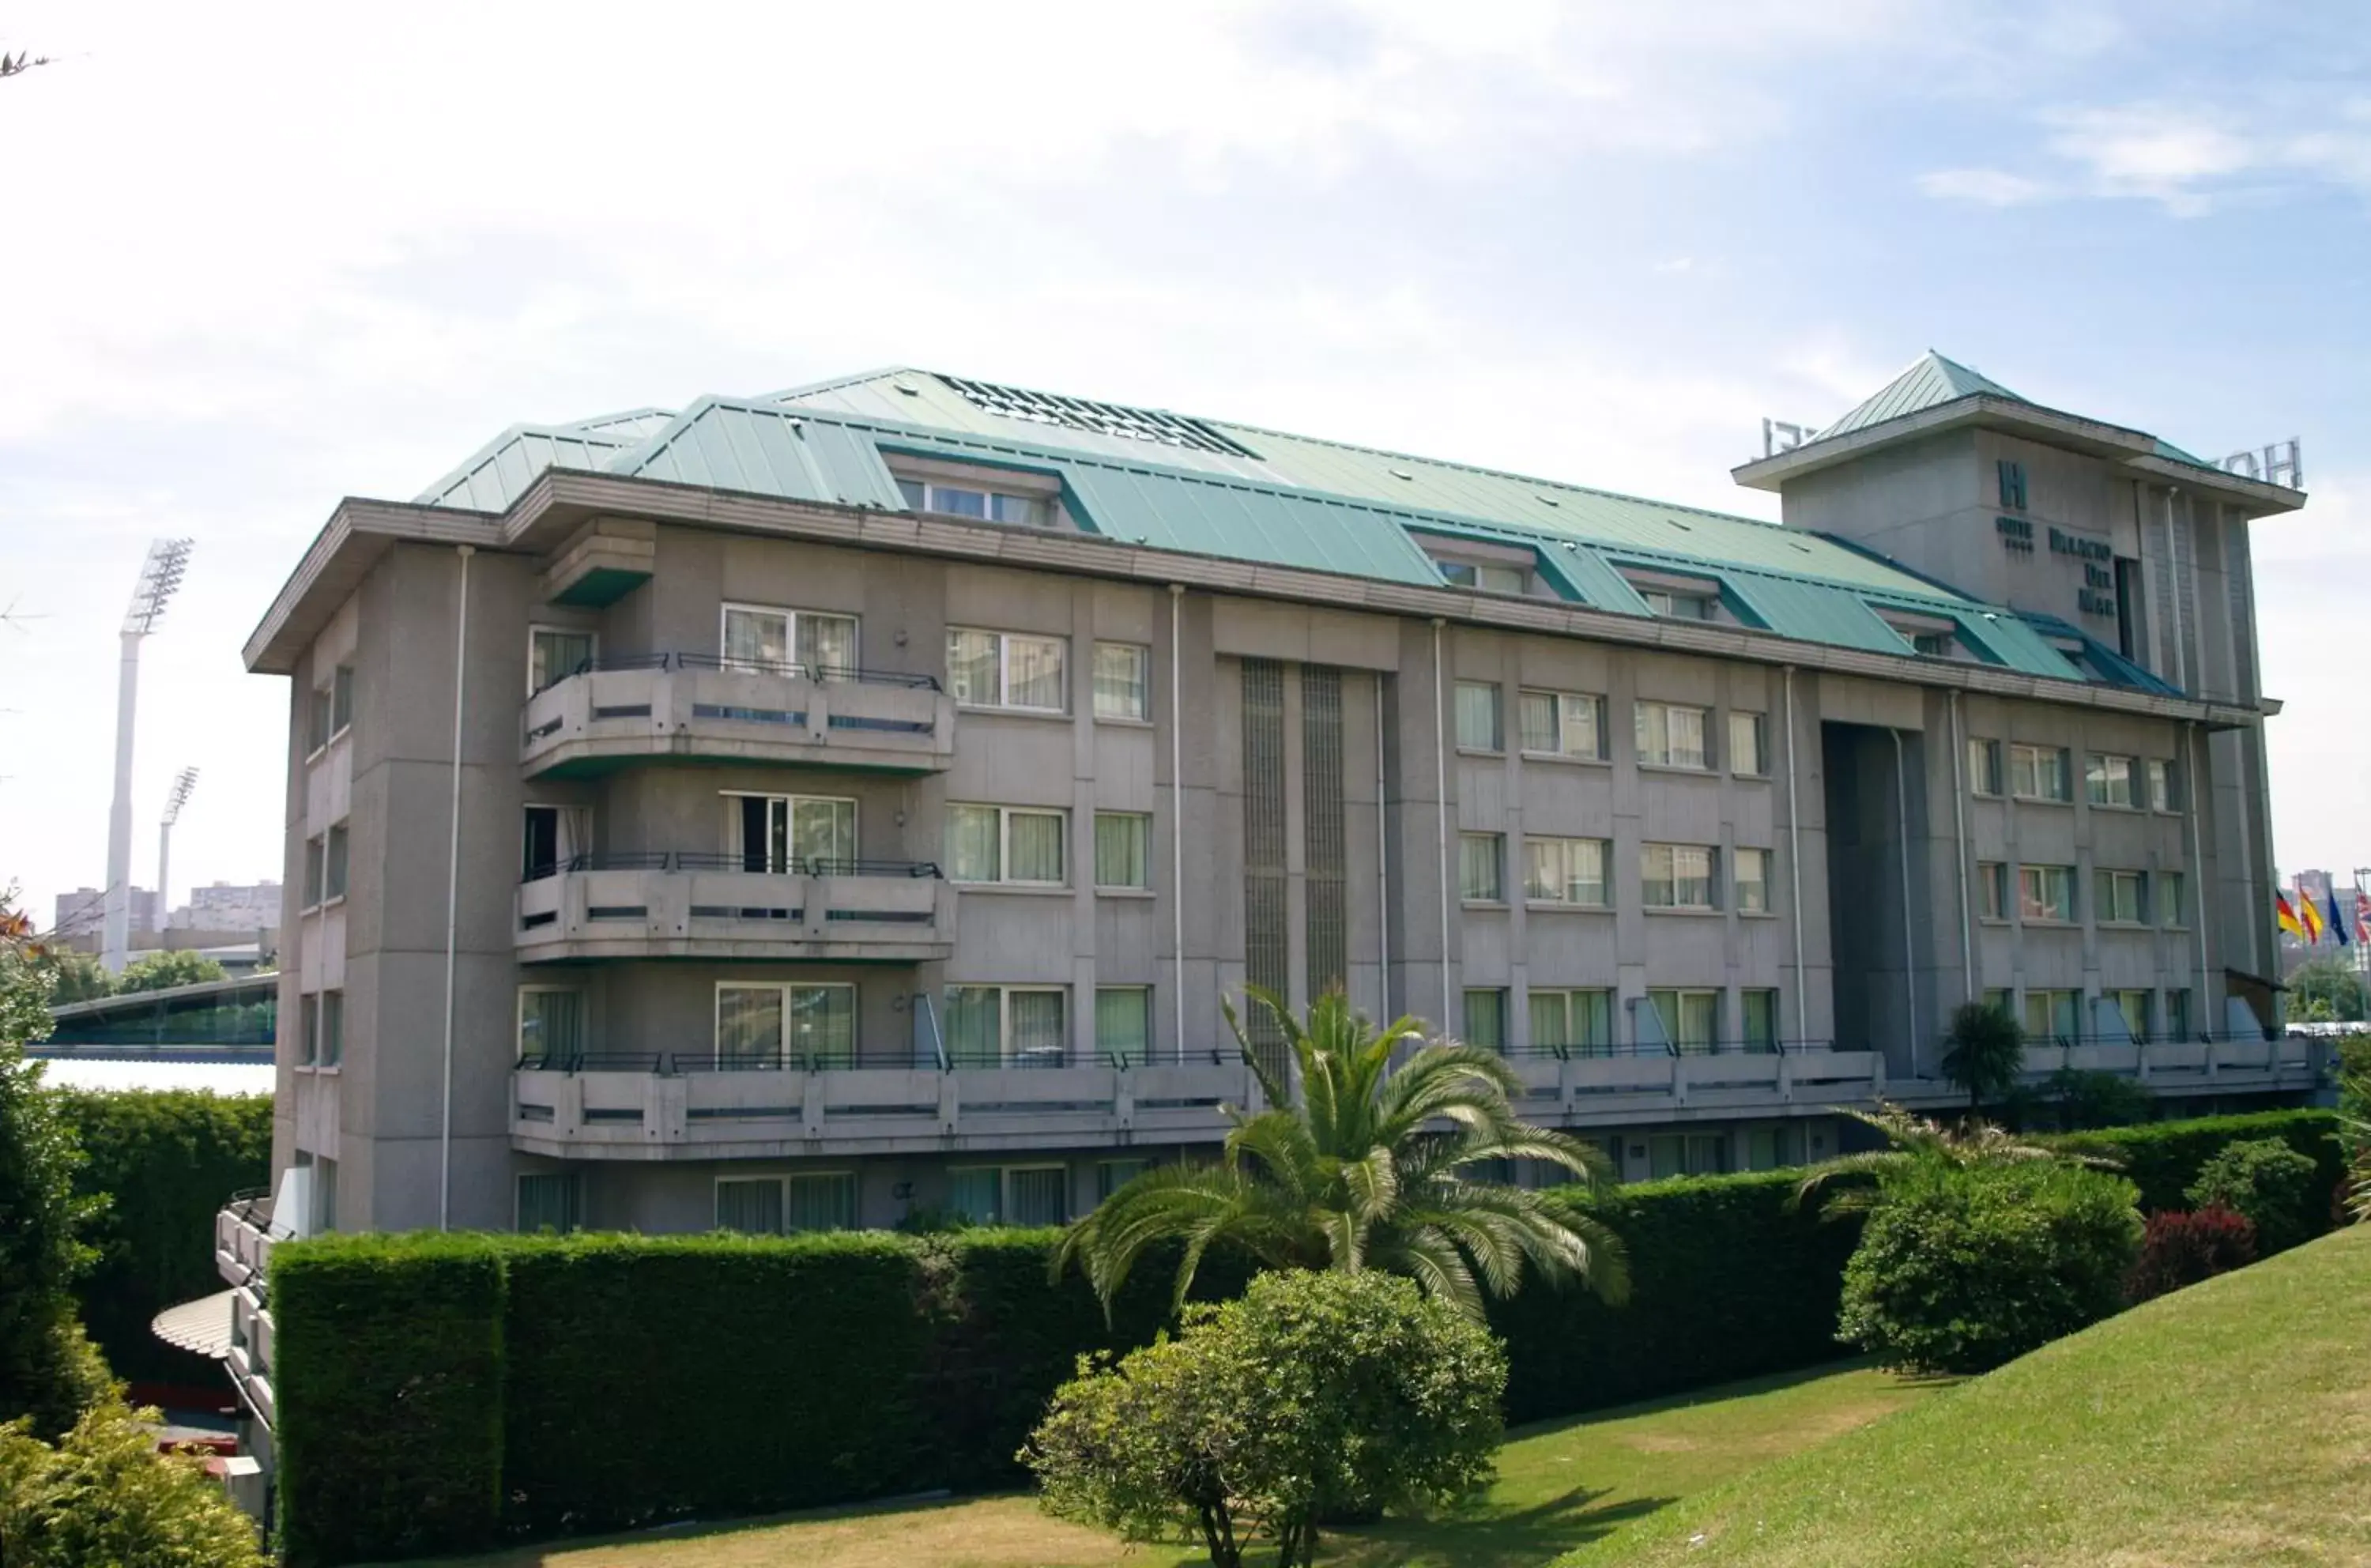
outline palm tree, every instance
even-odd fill
[[[1627,1268],[1620,1239],[1595,1218],[1547,1195],[1481,1178],[1475,1166],[1519,1158],[1549,1162],[1590,1183],[1611,1179],[1603,1154],[1585,1142],[1521,1121],[1509,1101],[1521,1081],[1498,1055],[1454,1043],[1421,1043],[1395,1071],[1393,1053],[1419,1032],[1409,1018],[1377,1031],[1336,991],[1313,1005],[1304,1027],[1272,996],[1255,987],[1249,995],[1272,1015],[1288,1051],[1273,1063],[1254,1048],[1231,1005],[1225,1017],[1271,1108],[1252,1115],[1228,1106],[1232,1125],[1219,1162],[1156,1167],[1128,1182],[1065,1232],[1053,1261],[1056,1276],[1076,1260],[1108,1310],[1133,1264],[1150,1245],[1183,1241],[1174,1298],[1182,1304],[1209,1248],[1232,1242],[1269,1268],[1398,1272],[1470,1316],[1480,1317],[1483,1289],[1503,1297],[1518,1289],[1525,1262],[1549,1280],[1580,1279],[1609,1302],[1627,1297]]]
[[[1829,1216],[1866,1212],[1882,1202],[1888,1181],[1922,1165],[1970,1166],[2053,1159],[2106,1170],[2120,1169],[2117,1161],[2025,1142],[1998,1126],[1978,1121],[1957,1132],[1917,1117],[1890,1102],[1880,1101],[1874,1113],[1839,1106],[1834,1110],[1874,1129],[1887,1140],[1885,1148],[1839,1155],[1809,1169],[1798,1185],[1794,1204],[1822,1205]]]
[[[1971,1118],[1979,1113],[1984,1097],[1997,1098],[2016,1086],[2023,1071],[2025,1043],[2023,1030],[2000,1006],[1972,1002],[1955,1009],[1946,1038],[1948,1048],[1938,1065],[1945,1078],[1968,1092]]]

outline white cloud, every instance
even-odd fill
[[[1999,169],[1977,167],[1939,170],[1923,173],[1914,181],[1921,193],[1938,199],[1962,201],[1993,207],[2009,207],[2042,200],[2053,194],[2052,189],[2042,182]]]

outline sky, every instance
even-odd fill
[[[134,882],[154,882],[156,816],[177,769],[201,769],[173,840],[173,888],[279,874],[286,685],[243,672],[238,649],[341,495],[410,498],[505,425],[780,387],[893,363],[1199,413],[1775,518],[1775,498],[1735,487],[1728,469],[1759,452],[1762,418],[1825,423],[1931,346],[2041,402],[2149,431],[2207,456],[2301,437],[2310,504],[2254,529],[2265,688],[2287,706],[2269,726],[2277,855],[2284,867],[2371,864],[2371,768],[2355,646],[2371,536],[2371,39],[2354,5],[1823,0],[1820,5],[1329,3],[538,6],[274,6],[0,0],[0,48],[52,56],[0,90],[0,870],[45,919],[54,894],[103,881],[121,616],[149,539],[194,539],[187,582],[144,651],[134,792]]]

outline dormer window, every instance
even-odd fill
[[[1436,560],[1445,582],[1483,592],[1521,594],[1527,591],[1529,574],[1521,569],[1499,564],[1449,560]]]
[[[1434,563],[1445,584],[1480,592],[1515,595],[1530,594],[1535,586],[1534,556],[1529,548],[1478,540],[1422,536],[1417,541]]]
[[[1647,589],[1641,594],[1650,611],[1660,617],[1703,620],[1716,619],[1718,601],[1715,596],[1678,593],[1658,589]]]
[[[901,478],[898,486],[908,506],[912,510],[1024,526],[1047,526],[1048,522],[1045,502],[1035,497],[925,480]]]
[[[1879,613],[1888,627],[1911,646],[1911,651],[1918,656],[1943,659],[1965,659],[1968,655],[1959,638],[1957,624],[1948,617],[1918,615],[1906,612],[1888,611]]]
[[[905,505],[912,511],[1018,526],[1045,528],[1063,525],[1058,482],[1055,476],[983,467],[893,453],[887,459]]]
[[[1718,582],[1639,569],[1622,569],[1623,577],[1645,603],[1649,612],[1659,617],[1702,621],[1724,620],[1721,589]]]

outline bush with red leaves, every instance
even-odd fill
[[[2127,1300],[2138,1303],[2256,1262],[2256,1228],[2246,1216],[2218,1203],[2192,1211],[2163,1211],[2148,1215],[2141,1253],[2125,1282]]]

